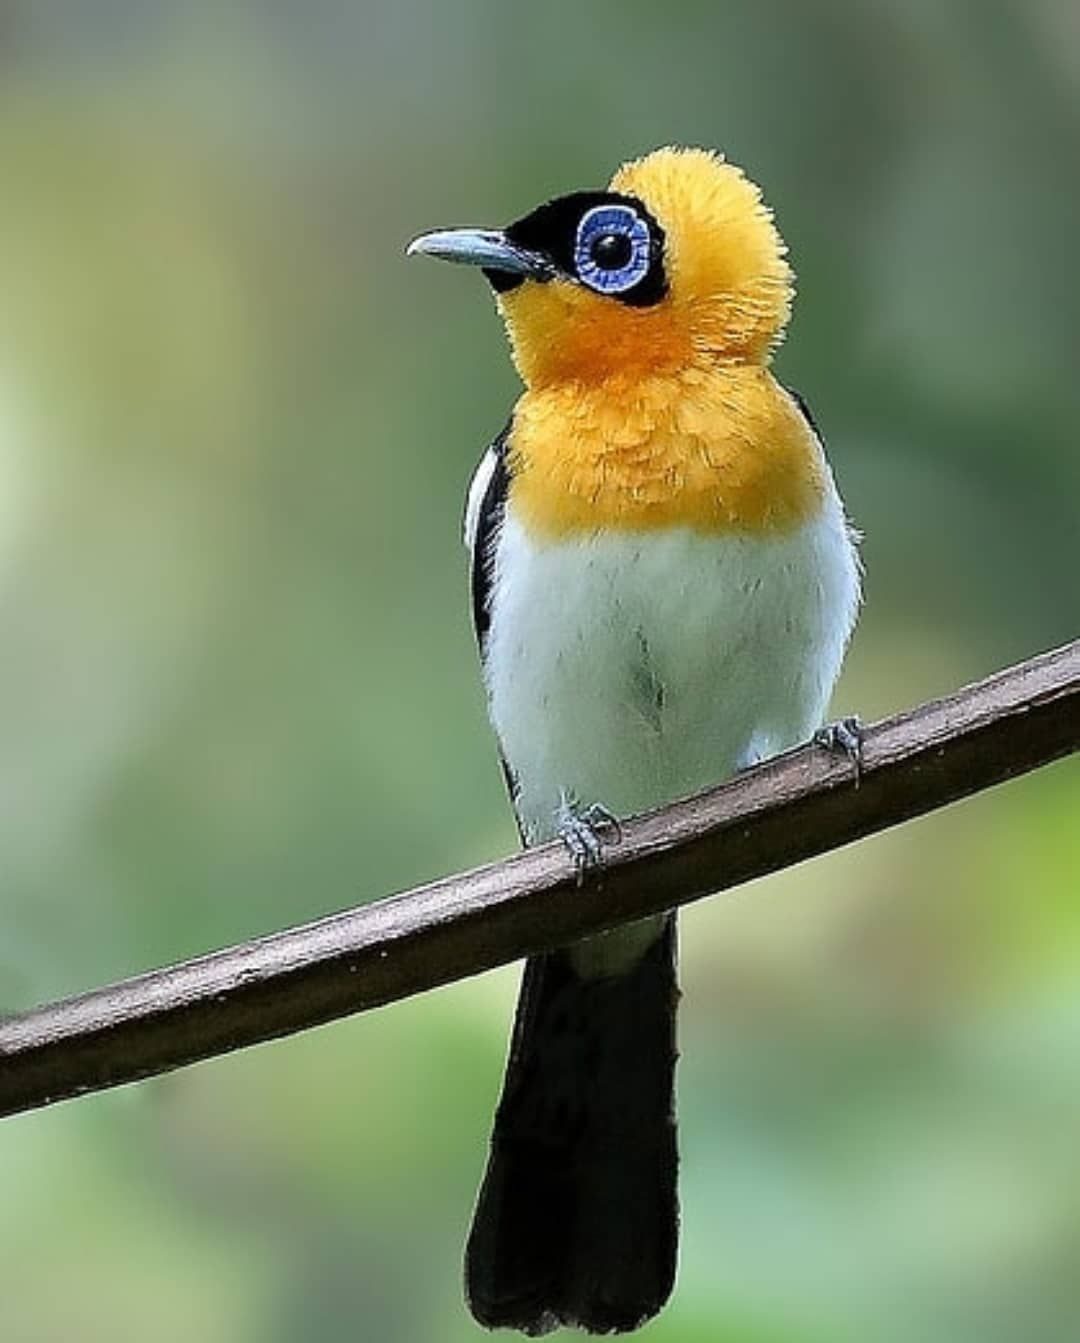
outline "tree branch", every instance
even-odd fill
[[[1080,640],[866,730],[863,774],[856,788],[850,764],[810,745],[751,770],[721,787],[624,825],[621,842],[609,849],[603,875],[578,888],[573,867],[560,845],[550,845],[481,869],[0,1021],[0,1116],[143,1078],[381,1005],[748,881],[935,809],[1080,749]]]

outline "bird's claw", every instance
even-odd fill
[[[623,832],[618,818],[602,804],[594,803],[582,810],[575,797],[569,793],[563,793],[556,814],[558,835],[575,865],[578,885],[583,885],[587,873],[603,867],[603,850],[605,843],[620,843]]]
[[[828,724],[816,731],[811,739],[813,743],[835,754],[843,754],[852,762],[855,786],[859,787],[862,777],[864,760],[863,756],[864,734],[860,719],[856,716],[849,716]]]
[[[602,835],[607,831],[609,836],[606,842],[613,844],[619,844],[622,839],[622,826],[616,815],[601,803],[593,803],[582,814],[582,819],[596,831]]]

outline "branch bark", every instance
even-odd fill
[[[551,845],[393,897],[0,1020],[0,1115],[8,1115],[150,1076],[388,1003],[751,880],[915,817],[1080,749],[1080,640],[945,697],[866,728],[863,776],[857,788],[849,763],[811,745],[766,763],[716,789],[625,824],[620,844],[609,849],[603,875],[578,888],[573,867],[559,845]]]

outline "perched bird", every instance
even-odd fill
[[[479,266],[494,289],[525,388],[506,427],[485,454],[469,490],[465,532],[472,555],[473,608],[490,711],[524,844],[562,837],[586,879],[625,817],[690,794],[810,737],[822,723],[859,603],[859,570],[854,543],[816,428],[802,400],[777,381],[769,366],[789,316],[793,279],[781,238],[756,186],[720,155],[667,147],[620,167],[607,190],[579,192],[548,202],[501,231],[454,229],[420,235],[408,251]],[[503,1090],[467,1250],[467,1296],[478,1322],[540,1334],[563,1324],[598,1333],[631,1331],[662,1308],[674,1283],[678,1222],[674,1107],[675,917],[668,913],[527,961]],[[850,748],[854,734],[842,725],[824,740]]]

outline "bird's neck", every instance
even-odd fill
[[[535,537],[553,539],[601,530],[641,531],[682,525],[704,533],[789,533],[819,510],[827,487],[827,469],[815,436],[794,401],[763,365],[692,367],[656,378],[612,378],[590,383],[566,381],[526,390],[515,409],[511,442],[511,509]]]

